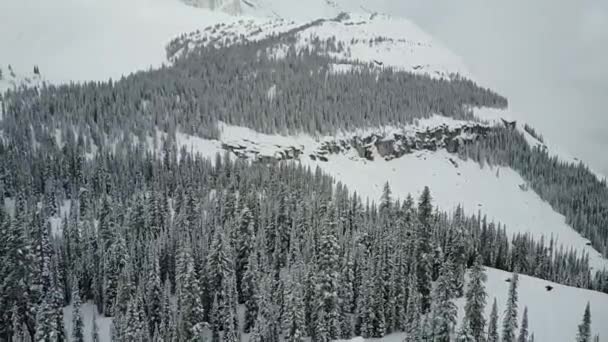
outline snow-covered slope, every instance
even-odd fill
[[[328,53],[330,56],[346,62],[364,62],[376,67],[390,67],[422,74],[428,74],[434,77],[446,77],[454,73],[471,78],[462,60],[444,47],[410,21],[379,14],[364,14],[342,13],[336,16],[326,19],[302,22],[281,19],[261,20],[256,18],[244,19],[232,23],[209,28],[183,36],[177,41],[183,48],[176,51],[173,56],[180,56],[188,49],[207,44],[223,45],[240,41],[256,41],[282,33],[287,33],[295,38],[295,47],[299,50],[312,46],[315,39],[323,41],[335,38],[335,45],[344,47]],[[283,43],[278,42],[270,48],[278,58],[289,48]]]
[[[15,71],[11,65],[6,66],[6,68],[0,65],[0,94],[9,89],[14,89],[19,88],[23,86],[31,87],[35,87],[39,86],[44,82],[44,78],[41,74],[32,72],[35,69],[30,70],[30,73],[23,73],[23,74],[15,72]]]
[[[83,303],[80,310],[83,324],[84,324],[84,340],[88,342],[92,340],[92,333],[94,325],[92,320],[96,320],[98,336],[100,338],[100,342],[107,342],[111,341],[111,331],[112,319],[98,314],[96,305],[93,302]],[[71,336],[72,326],[73,306],[69,305],[63,309],[64,327],[69,336]]]
[[[10,63],[17,74],[28,74],[36,64],[47,81],[60,82],[116,79],[126,74],[165,63],[165,44],[175,36],[221,22],[230,22],[237,19],[222,13],[192,8],[176,0],[68,0],[48,1],[26,0],[1,0],[0,5],[0,64],[4,70]]]
[[[379,12],[380,6],[374,2],[363,0],[308,0],[304,1],[296,0],[180,0],[185,3],[194,7],[205,8],[228,13],[235,15],[248,15],[257,17],[278,18],[278,19],[285,18],[304,21],[317,19],[334,17],[342,12],[374,13]]]

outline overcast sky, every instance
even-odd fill
[[[557,1],[539,0],[530,1],[518,0],[503,1],[471,0],[455,1],[433,0],[384,0],[385,11],[408,18],[436,37],[462,58],[481,85],[490,86],[509,98],[511,108],[518,117],[522,117],[541,130],[550,143],[555,144],[573,155],[581,158],[604,175],[608,175],[608,80],[608,0]]]

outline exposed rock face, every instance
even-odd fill
[[[451,127],[443,125],[421,131],[406,131],[384,135],[376,133],[363,136],[354,136],[349,139],[326,140],[320,143],[316,149],[308,151],[302,146],[285,146],[275,145],[270,148],[258,146],[255,142],[247,141],[240,143],[225,143],[221,146],[240,158],[251,159],[258,162],[267,163],[283,160],[289,160],[298,159],[306,153],[311,160],[328,161],[331,155],[346,153],[354,150],[358,157],[371,161],[377,158],[383,158],[388,161],[413,152],[426,150],[433,151],[444,149],[451,153],[457,152],[460,147],[486,137],[491,128],[485,125],[477,124],[467,124],[457,127]]]

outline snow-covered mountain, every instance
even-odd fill
[[[333,17],[301,22],[283,19],[262,20],[255,18],[211,27],[185,35],[173,42],[176,47],[170,47],[170,59],[183,55],[187,50],[213,43],[217,45],[247,41],[257,41],[273,35],[288,34],[295,39],[294,45],[298,51],[307,48],[317,40],[323,41],[335,38],[335,44],[344,49],[330,53],[331,57],[340,59],[344,62],[335,66],[337,71],[346,71],[350,69],[349,62],[359,62],[368,63],[379,68],[389,67],[421,74],[428,74],[434,77],[448,77],[453,73],[472,79],[461,60],[410,21],[377,13],[367,14],[356,14],[343,12]],[[281,57],[289,47],[287,43],[278,43],[270,48],[276,56]]]
[[[393,68],[444,79],[455,73],[473,79],[462,60],[405,18],[394,18],[376,11],[370,1],[324,0],[294,1],[268,0],[183,0],[194,9],[176,1],[142,0],[127,2],[112,0],[101,3],[63,0],[47,9],[55,15],[50,26],[41,8],[31,21],[50,30],[36,29],[30,22],[0,19],[0,32],[15,32],[15,35],[0,35],[0,46],[8,47],[0,62],[19,66],[19,70],[28,70],[36,63],[49,82],[58,82],[115,79],[130,72],[170,63],[203,45],[224,46],[238,42],[257,41],[276,35],[289,34],[296,49],[308,48],[317,39],[325,40],[335,37],[335,43],[344,47],[330,54],[342,62],[334,64],[334,72],[348,72],[363,62],[374,69]],[[178,144],[193,153],[213,159],[217,152],[231,151],[234,156],[259,161],[290,159],[312,168],[318,167],[360,194],[374,201],[379,200],[384,183],[389,182],[395,195],[402,198],[410,193],[417,196],[426,184],[432,189],[436,205],[445,210],[453,210],[459,204],[469,213],[484,212],[490,219],[504,223],[509,234],[529,233],[538,238],[553,236],[564,248],[589,253],[589,263],[596,271],[608,267],[608,261],[566,222],[565,218],[531,189],[522,175],[509,167],[483,166],[471,160],[462,160],[450,152],[446,142],[476,138],[474,130],[464,127],[483,127],[487,123],[456,121],[438,115],[410,126],[388,127],[372,127],[330,136],[262,134],[248,128],[223,124],[218,138],[208,139],[177,132]],[[530,307],[530,323],[538,341],[572,341],[587,300],[592,302],[593,332],[608,337],[608,327],[602,323],[608,320],[608,295],[559,285],[525,276],[520,288],[520,300]],[[509,275],[491,268],[488,273],[488,289],[491,297],[497,297],[502,312],[507,290],[505,280]],[[17,18],[31,12],[32,1],[9,0],[0,5],[0,13],[14,13]],[[493,124],[510,117],[508,110],[479,108],[473,112],[481,119]],[[279,59],[289,47],[280,42],[267,48]],[[68,20],[58,20],[61,11],[57,9],[74,11]],[[166,132],[149,132],[160,143]],[[17,76],[10,76],[8,85],[22,84]],[[543,144],[531,135],[523,132],[531,144]],[[280,93],[281,89],[272,88],[267,90],[270,98]],[[407,152],[394,154],[395,150],[406,144]],[[358,139],[364,152],[352,144]],[[554,288],[550,293],[545,288],[548,284]],[[75,28],[84,32],[80,34],[73,33]],[[336,150],[326,146],[343,146]]]

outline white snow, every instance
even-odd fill
[[[97,312],[97,308],[94,303],[88,302],[81,305],[81,315],[84,325],[84,341],[92,341],[93,316],[95,317],[97,323],[100,342],[111,342],[111,325],[112,319],[101,315]],[[69,305],[63,309],[64,321],[64,328],[71,341],[73,305]]]
[[[329,18],[334,17],[343,12],[356,12],[368,14],[377,13],[380,7],[377,2],[366,0],[308,0],[304,1],[292,0],[242,0],[241,9],[243,13],[261,17],[286,18],[303,21],[321,18]]]
[[[0,63],[5,74],[7,65],[11,63],[17,74],[24,74],[37,65],[47,81],[62,82],[116,79],[126,74],[166,63],[165,45],[175,36],[221,22],[230,22],[238,19],[222,13],[193,8],[175,0],[103,0],[64,0],[48,1],[26,0],[1,0],[0,7]]]
[[[400,18],[394,18],[384,15],[364,15],[350,13],[348,19],[328,20],[298,31],[295,35],[296,41],[295,45],[297,50],[302,50],[312,45],[313,39],[317,38],[324,41],[335,38],[337,45],[342,43],[345,47],[341,52],[331,52],[329,55],[343,61],[367,63],[378,68],[390,67],[438,78],[447,78],[453,73],[472,78],[460,57],[456,56],[410,21]],[[255,19],[251,18],[213,29],[207,29],[184,36],[185,45],[190,49],[196,46],[212,44],[223,45],[243,40],[250,41],[257,41],[272,35],[289,31],[308,22],[294,22],[281,19],[271,20]],[[282,58],[287,50],[287,46],[279,44],[269,48],[275,58]],[[337,68],[337,72],[349,70],[349,64],[341,63]],[[174,56],[181,56],[184,52],[180,50]]]

